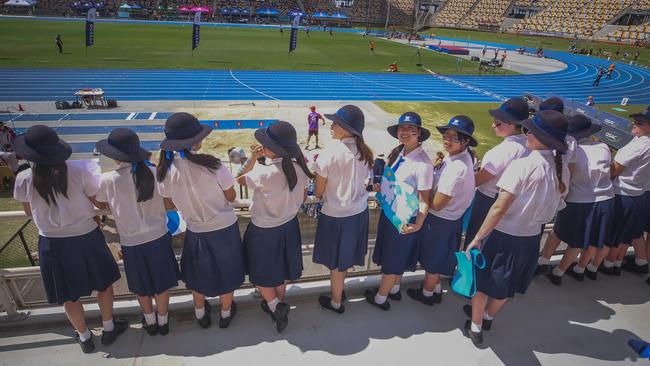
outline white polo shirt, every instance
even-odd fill
[[[365,188],[372,171],[365,161],[359,161],[355,139],[350,137],[339,141],[337,140],[320,153],[314,164],[314,170],[320,176],[327,179],[325,190],[322,198],[323,204],[321,210],[323,214],[333,217],[346,217],[358,214],[367,209],[368,193]]]
[[[501,189],[514,195],[513,201],[508,210],[495,229],[507,234],[518,236],[533,236],[539,234],[543,225],[551,221],[556,214],[561,197],[554,160],[554,153],[550,150],[534,150],[526,157],[514,161],[507,167],[497,185]],[[568,169],[563,163],[563,180],[568,188]]]
[[[260,164],[256,164],[252,170],[245,175],[246,185],[253,190],[250,209],[251,215],[251,220],[254,225],[263,228],[272,228],[285,224],[295,217],[304,200],[305,189],[309,186],[309,178],[295,162],[294,167],[296,171],[297,183],[293,190],[290,192],[287,180],[281,166],[282,158],[270,159],[269,165]]]
[[[614,160],[625,167],[619,175],[613,179],[614,191],[616,194],[628,196],[638,196],[644,194],[650,178],[650,136],[634,137],[632,141],[619,150],[615,156]]]
[[[21,202],[28,202],[31,208],[33,220],[38,229],[41,236],[57,238],[78,236],[86,234],[97,228],[98,224],[94,221],[95,211],[93,205],[88,198],[96,195],[99,188],[99,174],[95,174],[81,164],[67,162],[67,198],[60,194],[56,194],[56,205],[51,202],[47,204],[37,191],[33,185],[32,169],[25,170],[17,175],[14,190],[14,198]]]
[[[229,170],[223,165],[213,171],[184,159],[180,158],[179,154],[176,154],[164,180],[158,183],[158,191],[164,197],[171,198],[186,222],[188,230],[198,233],[220,230],[233,225],[237,220],[234,210],[225,198],[224,191],[234,186],[234,178]]]
[[[433,164],[431,159],[422,148],[421,145],[403,157],[403,150],[391,167],[394,171],[396,183],[406,183],[410,185],[417,191],[424,191],[432,189],[433,183]],[[403,159],[401,163],[399,161]]]
[[[520,134],[508,136],[500,143],[485,153],[482,162],[482,169],[494,176],[493,178],[479,186],[478,190],[485,195],[493,198],[497,196],[499,189],[496,184],[506,168],[512,161],[528,155],[530,151],[527,147],[527,139],[526,135]]]
[[[102,174],[100,183],[100,187],[96,197],[97,201],[107,202],[115,220],[121,244],[126,246],[130,246],[147,243],[160,238],[168,232],[166,224],[166,212],[163,199],[154,186],[153,198],[143,202],[137,202],[136,190],[130,163],[121,163],[117,170]],[[155,177],[155,169],[151,168],[152,172]]]
[[[466,150],[458,154],[446,157],[440,175],[437,185],[434,189],[438,192],[451,197],[449,202],[440,212],[429,208],[429,213],[447,220],[457,220],[462,217],[467,208],[471,205],[475,189],[475,182],[473,174],[473,163],[469,152]]]
[[[564,153],[562,157],[563,159],[563,163],[566,165],[573,163],[575,163],[576,159],[575,155],[575,151],[577,147],[577,142],[573,136],[567,135],[565,139],[565,140],[567,144],[568,148],[565,154]]]
[[[568,202],[579,203],[590,203],[603,201],[614,197],[613,184],[610,176],[611,158],[611,152],[606,144],[599,142],[595,142],[588,138],[579,141],[575,151],[575,160],[569,186],[568,194],[565,200]]]

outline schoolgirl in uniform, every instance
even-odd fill
[[[355,265],[364,266],[368,242],[368,226],[369,222],[367,185],[374,159],[372,152],[365,143],[362,134],[365,122],[362,110],[352,105],[346,105],[333,114],[326,114],[325,117],[332,121],[331,134],[336,143],[326,148],[319,156],[315,163],[315,197],[322,197],[322,206],[317,225],[313,258],[313,262],[325,265],[330,270],[331,296],[321,295],[318,300],[322,307],[342,314],[346,308],[341,304],[343,298],[344,280],[348,269]]]
[[[636,137],[616,153],[611,169],[611,175],[613,179],[615,198],[615,217],[612,235],[608,244],[611,248],[606,246],[600,249],[592,262],[592,269],[597,268],[602,274],[620,276],[623,258],[628,247],[634,240],[642,237],[646,222],[645,218],[647,213],[645,189],[650,179],[650,111],[647,110],[643,113],[631,115],[633,119],[632,134]]]
[[[418,289],[412,288],[407,290],[407,294],[412,298],[426,305],[431,306],[442,301],[442,290],[440,280],[440,275],[452,276],[454,271],[456,262],[455,253],[459,249],[462,235],[463,215],[470,205],[474,195],[475,187],[473,176],[473,162],[468,150],[469,146],[476,146],[477,142],[472,136],[474,129],[474,122],[467,116],[460,115],[452,118],[447,125],[437,128],[443,136],[443,146],[449,155],[443,163],[442,168],[439,172],[438,179],[434,179],[433,188],[433,197],[429,205],[428,214],[421,230],[417,233],[418,239],[419,255],[418,260],[426,272],[422,286]]]
[[[289,305],[285,302],[286,282],[300,278],[303,268],[300,231],[297,213],[301,205],[306,199],[309,180],[315,178],[307,168],[304,157],[297,142],[295,129],[289,122],[279,121],[266,128],[255,130],[255,138],[262,145],[253,145],[250,159],[245,163],[243,173],[236,179],[240,184],[252,189],[251,219],[244,236],[248,272],[250,281],[257,287],[263,298],[262,309],[269,314],[276,325],[277,332],[282,332],[288,324]],[[266,157],[265,165],[257,162],[260,157]]]
[[[492,128],[497,136],[503,138],[502,142],[486,152],[482,161],[482,167],[475,175],[475,184],[478,188],[475,194],[474,201],[465,237],[468,243],[474,237],[492,205],[495,201],[499,190],[496,184],[509,163],[519,158],[527,156],[529,152],[526,146],[526,138],[521,129],[521,122],[529,117],[529,106],[523,98],[510,98],[497,109],[490,109],[489,112],[493,118]]]
[[[97,291],[103,327],[101,342],[105,345],[113,343],[118,336],[128,328],[127,320],[113,320],[113,283],[120,278],[118,266],[106,244],[104,236],[94,219],[95,213],[92,202],[99,188],[99,178],[87,170],[83,165],[66,162],[72,151],[70,146],[58,137],[55,131],[44,125],[31,126],[23,135],[16,136],[15,149],[17,153],[34,164],[31,168],[22,172],[17,176],[14,188],[14,198],[22,203],[26,214],[32,218],[39,231],[39,250],[40,268],[48,303],[63,305],[67,316],[76,331],[75,335],[84,353],[92,352],[95,348],[91,331],[87,328],[84,309],[80,298]]]
[[[176,207],[186,222],[187,226],[181,260],[181,276],[188,289],[192,290],[197,322],[204,329],[211,325],[211,307],[205,297],[220,297],[221,306],[219,328],[227,328],[235,316],[238,308],[233,300],[234,291],[244,282],[245,268],[243,249],[236,215],[229,203],[235,199],[234,178],[228,169],[222,165],[220,160],[210,155],[196,153],[202,146],[201,142],[212,131],[209,126],[200,124],[196,117],[188,113],[181,112],[170,115],[165,124],[165,138],[161,143],[160,159],[156,175],[160,195],[167,199],[168,204]]]
[[[571,172],[569,189],[566,198],[566,207],[559,211],[553,230],[556,236],[568,245],[568,249],[564,254],[561,261],[548,276],[552,283],[556,285],[561,285],[563,273],[566,273],[578,281],[584,281],[586,267],[598,248],[602,247],[608,240],[611,232],[614,216],[614,193],[610,175],[611,153],[608,146],[601,142],[592,141],[590,136],[601,130],[602,126],[592,123],[588,117],[579,114],[570,118],[568,134],[574,137],[578,143],[575,152],[576,162],[570,165]],[[595,279],[597,272],[593,271],[586,271],[588,278]],[[581,259],[577,264],[573,265],[579,253]]]
[[[364,295],[367,302],[385,311],[391,309],[387,298],[397,301],[401,300],[400,283],[402,274],[407,270],[415,271],[419,253],[417,232],[421,229],[427,216],[431,190],[433,183],[433,164],[431,159],[422,148],[422,142],[427,140],[430,136],[429,130],[423,127],[421,117],[415,112],[406,112],[400,116],[398,123],[387,128],[390,135],[398,139],[400,144],[390,152],[388,159],[388,165],[394,173],[396,184],[409,185],[417,192],[419,201],[417,214],[405,225],[398,231],[382,211],[379,220],[376,241],[373,256],[373,262],[381,266],[382,277],[379,288],[373,291],[367,289]],[[380,191],[380,186],[376,183],[374,191]]]
[[[103,174],[101,178],[100,187],[95,200],[107,204],[115,220],[120,240],[129,290],[136,294],[143,312],[142,321],[143,328],[150,335],[165,335],[169,333],[168,315],[169,295],[168,290],[178,285],[180,273],[172,247],[171,238],[166,225],[166,212],[162,196],[157,192],[155,181],[155,170],[148,161],[150,153],[141,147],[138,136],[131,130],[124,128],[117,128],[110,133],[107,139],[100,140],[96,144],[97,151],[117,162],[117,169]],[[157,317],[153,309],[152,298],[156,299]],[[104,209],[106,204],[99,207]]]
[[[558,111],[541,111],[521,124],[527,129],[528,145],[531,152],[528,156],[512,162],[504,172],[497,185],[500,189],[499,195],[478,232],[467,247],[467,254],[473,248],[481,248],[487,264],[485,270],[477,271],[476,278],[477,293],[471,300],[471,306],[465,304],[463,311],[472,318],[466,322],[463,331],[476,346],[482,343],[482,329],[490,330],[493,319],[501,308],[516,292],[525,293],[534,275],[543,225],[552,219],[560,202],[562,192],[566,191],[567,179],[567,170],[563,163],[561,154],[554,154],[553,150],[564,152],[568,148],[565,139],[567,131],[568,119]]]

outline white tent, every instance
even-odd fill
[[[27,7],[31,7],[35,5],[37,1],[27,0],[10,0],[6,2],[5,1],[5,6],[10,6]]]

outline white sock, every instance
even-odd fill
[[[144,313],[145,323],[148,325],[152,325],[156,323],[156,317],[154,312],[152,312],[148,314],[146,313]]]
[[[438,293],[438,294],[442,292],[441,284],[439,282],[435,287],[433,291],[433,292]]]
[[[102,321],[103,326],[104,330],[109,332],[114,330],[114,325],[113,318],[110,319],[106,321]]]
[[[537,260],[538,265],[548,265],[550,264],[550,260],[542,256],[541,256],[539,257],[538,258],[538,262]]]
[[[478,325],[473,322],[471,322],[471,331],[476,333],[481,332],[482,325]]]
[[[559,266],[557,266],[553,268],[552,273],[555,276],[563,276],[564,272],[559,269]]]
[[[387,296],[384,296],[380,295],[377,291],[377,294],[375,296],[375,303],[380,304],[384,304],[382,303],[386,302]]]
[[[274,298],[273,300],[267,303],[268,306],[271,311],[271,312],[275,312],[275,310],[277,306],[280,302],[278,298]]]
[[[484,311],[483,315],[483,319],[486,320],[493,320],[494,318],[495,317],[489,316],[490,315],[486,312],[488,311]]]
[[[588,271],[593,272],[597,272],[597,266],[596,268],[593,264],[589,263],[586,268],[587,268]]]
[[[164,315],[158,315],[158,325],[163,326],[167,324],[168,322],[168,313]]]
[[[573,271],[576,273],[581,274],[585,272],[585,268],[581,267],[577,264],[573,266]]]
[[[641,259],[635,258],[635,264],[639,266],[643,266],[648,264],[648,260],[644,259]]]
[[[422,290],[422,294],[426,297],[429,297],[433,296],[434,292],[435,291],[427,291],[423,286]]]
[[[617,267],[621,267],[622,263],[623,262],[618,260],[614,262],[614,266]]]
[[[614,265],[614,263],[610,262],[609,261],[605,259],[602,264],[606,268],[612,268]]]
[[[195,308],[195,315],[196,319],[202,319],[205,315],[205,306],[201,308]]]
[[[230,317],[231,313],[231,309],[225,310],[224,311],[222,307],[221,313],[221,317],[224,318],[226,318]]]
[[[81,341],[84,342],[91,338],[92,336],[92,334],[88,328],[84,333],[77,332]]]
[[[400,290],[400,284],[396,284],[395,286],[394,284],[390,290],[390,293],[393,294],[397,294]]]
[[[336,303],[332,300],[331,299],[330,304],[334,309],[339,309],[341,307],[341,303]]]

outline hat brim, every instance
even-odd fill
[[[423,142],[430,138],[430,131],[426,128],[422,127],[415,124],[405,123],[401,123],[403,124],[398,124],[392,125],[387,128],[388,133],[392,136],[397,139],[397,131],[399,126],[402,125],[409,125],[413,126],[418,127],[421,131],[420,141]]]
[[[559,141],[547,133],[542,130],[533,123],[532,119],[528,119],[524,121],[523,120],[522,125],[532,133],[533,133],[538,140],[543,144],[548,147],[552,149],[557,150],[562,153],[565,153],[568,149],[568,145],[565,140]]]
[[[631,114],[630,117],[637,121],[644,123],[650,123],[650,118],[647,114],[643,113],[637,113],[635,114]]]
[[[362,131],[358,131],[352,127],[349,123],[338,116],[339,115],[333,114],[324,114],[324,117],[334,122],[340,126],[347,131],[357,136],[362,137]]]
[[[137,150],[130,154],[128,154],[116,148],[109,143],[107,139],[97,141],[96,146],[97,150],[103,155],[112,159],[123,162],[140,162],[146,160],[150,157],[151,153],[145,149],[139,146]]]
[[[254,134],[255,139],[266,148],[270,150],[280,157],[287,157],[294,158],[299,156],[302,152],[300,148],[297,144],[291,147],[284,147],[279,144],[269,136],[266,132],[266,128],[260,128],[255,131]]]
[[[502,110],[498,109],[489,109],[488,111],[491,116],[500,121],[506,123],[520,126],[522,121],[523,120],[518,120],[517,118],[506,112]]]
[[[170,139],[166,138],[161,141],[160,146],[161,150],[172,151],[181,151],[185,149],[188,149],[192,146],[200,142],[212,132],[212,127],[204,124],[203,123],[201,132],[194,136],[190,138],[184,139]]]
[[[583,139],[583,138],[591,136],[600,131],[603,127],[602,125],[595,123],[590,123],[592,124],[588,127],[584,129],[576,131],[569,131],[568,134],[569,135],[573,137],[577,140]]]
[[[469,146],[473,147],[477,147],[478,143],[477,141],[473,136],[469,135],[462,130],[454,126],[439,126],[441,127],[436,127],[438,131],[443,135],[446,130],[452,130],[469,138],[470,142]]]
[[[14,149],[17,154],[23,158],[34,163],[44,165],[56,165],[64,162],[72,155],[72,149],[70,145],[61,139],[59,140],[56,151],[46,154],[42,154],[30,147],[25,141],[25,135],[18,135],[14,141]]]

